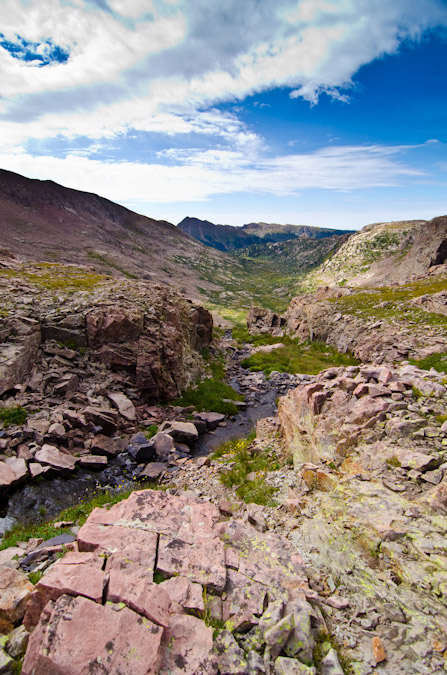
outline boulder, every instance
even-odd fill
[[[27,317],[12,317],[2,321],[2,326],[5,325],[5,335],[1,341],[0,348],[0,396],[17,384],[21,384],[34,366],[41,340],[41,329],[38,321]]]
[[[124,418],[130,421],[135,421],[136,417],[136,413],[135,408],[132,402],[124,394],[117,392],[112,393],[108,393],[108,397]]]
[[[27,601],[32,593],[34,587],[23,573],[17,570],[6,567],[0,567],[0,619],[13,624],[23,618]]]
[[[160,426],[159,430],[171,436],[176,441],[190,445],[198,439],[198,432],[194,424],[190,422],[166,421]]]
[[[213,412],[206,412],[202,413],[197,413],[196,418],[205,422],[208,430],[214,430],[219,424],[225,420],[225,415],[219,413]]]
[[[75,468],[77,461],[77,459],[68,454],[62,452],[56,447],[45,443],[40,450],[35,453],[35,460],[41,464],[49,466],[52,468],[64,473],[71,473]]]
[[[46,675],[50,672],[77,675],[90,672],[127,673],[134,675],[158,674],[160,664],[159,651],[163,629],[147,619],[143,622],[139,615],[126,607],[117,610],[107,605],[103,606],[83,597],[63,595],[55,602],[50,601],[44,609],[40,623],[30,638],[22,670],[22,675]]]
[[[151,440],[152,440],[156,455],[158,459],[163,460],[167,459],[171,453],[175,450],[175,446],[173,436],[163,432],[159,432],[153,436]]]

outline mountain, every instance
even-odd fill
[[[178,228],[204,244],[222,251],[231,251],[262,243],[284,241],[303,237],[315,239],[319,239],[336,235],[343,235],[353,231],[313,227],[302,225],[283,225],[272,223],[251,223],[238,227],[227,225],[217,225],[205,220],[190,217],[186,217],[178,224]]]
[[[429,221],[419,220],[387,222],[371,224],[352,235],[334,255],[330,257],[319,267],[310,272],[306,280],[306,290],[313,290],[319,286],[330,285],[355,286],[359,287],[382,286],[410,281],[428,273],[432,267],[444,264],[447,258],[447,216],[439,216]]]
[[[352,236],[349,232],[343,235],[335,235],[318,239],[305,236],[301,236],[295,239],[277,242],[259,243],[235,251],[233,255],[237,257],[270,262],[287,274],[305,275],[328,259],[335,255],[339,248]]]
[[[203,245],[172,224],[141,215],[97,195],[64,187],[54,182],[30,179],[8,171],[0,170],[0,245],[22,259],[87,265],[97,271],[114,276],[121,275],[166,282],[197,299],[209,293],[223,291],[221,269],[237,278],[243,267],[241,263],[226,255]]]

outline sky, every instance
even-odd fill
[[[177,223],[187,215],[232,225],[261,221],[356,229],[373,222],[430,218],[447,213],[447,0],[0,0],[0,168],[99,194],[147,216]]]

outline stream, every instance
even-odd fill
[[[95,493],[105,490],[124,490],[135,488],[135,481],[132,473],[134,466],[126,454],[122,453],[112,460],[107,468],[100,472],[93,473],[83,469],[77,469],[76,476],[65,478],[61,477],[28,483],[11,495],[6,503],[0,506],[0,537],[15,523],[35,523],[56,517],[62,510],[91,499]],[[203,434],[191,448],[191,456],[206,456],[224,442],[247,436],[255,427],[258,419],[274,415],[276,411],[276,399],[308,377],[302,375],[296,376],[285,373],[273,373],[268,380],[263,373],[251,373],[240,366],[240,362],[249,354],[248,347],[238,350],[232,349],[227,368],[227,381],[235,390],[244,395],[246,408],[234,416],[226,419],[224,426],[220,426],[214,431]],[[167,470],[176,471],[176,467]]]

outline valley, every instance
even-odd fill
[[[261,223],[234,228],[186,217],[182,227],[141,216],[97,196],[0,171],[0,587],[1,673],[67,673],[74,658],[78,672],[177,673],[228,675],[428,675],[446,673],[447,648],[447,217],[372,224],[357,232]],[[86,623],[92,628],[92,639],[83,643]]]

